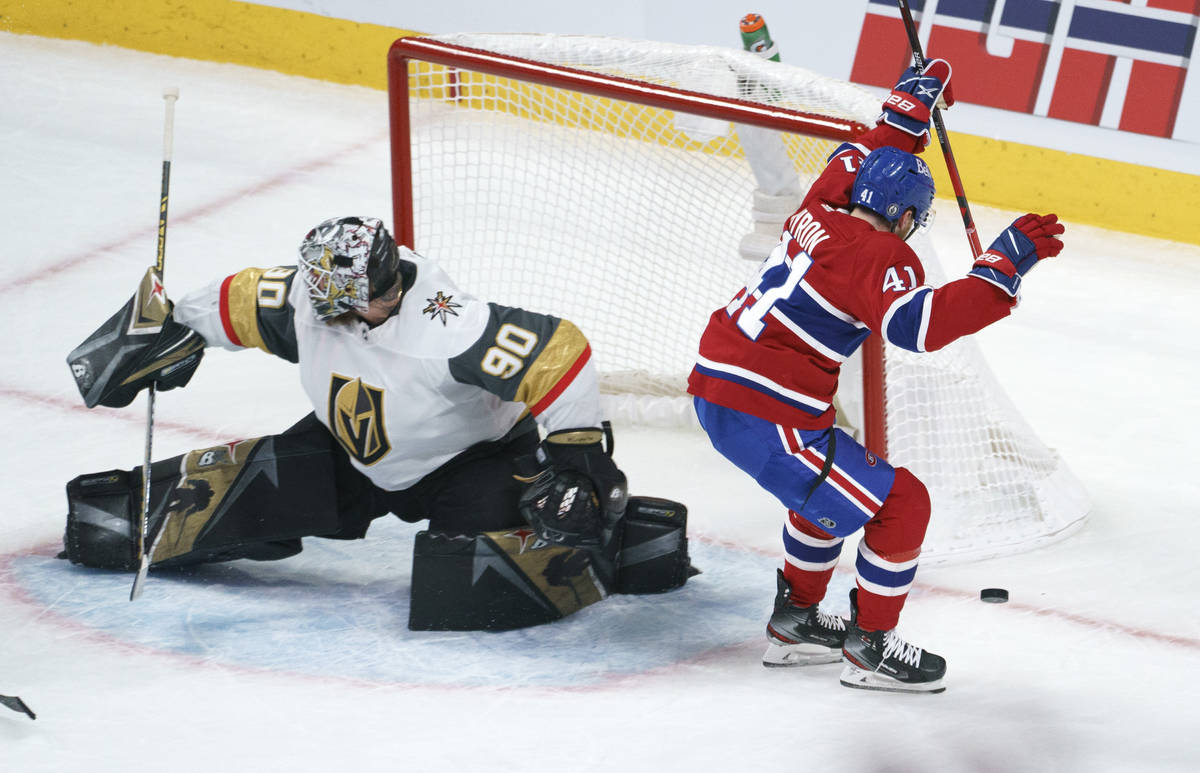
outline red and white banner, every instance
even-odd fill
[[[953,63],[955,97],[959,101],[1161,137],[1172,137],[1200,20],[1200,0],[912,0],[911,5],[928,58],[942,57]],[[890,87],[911,57],[896,2],[892,0],[869,0],[850,79],[865,85]]]

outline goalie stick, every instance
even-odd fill
[[[932,118],[943,154],[974,258],[978,258],[982,252],[981,246],[958,171],[940,109],[935,105],[931,112]],[[907,32],[915,66],[920,71],[925,70],[926,62],[913,17],[907,0],[897,0],[902,19]]]
[[[26,714],[31,719],[36,720],[36,715],[20,697],[12,696],[0,695],[0,704],[9,708],[17,712]]]
[[[152,382],[147,389],[147,420],[143,471],[142,516],[138,523],[137,547],[140,565],[130,592],[130,601],[137,599],[141,594],[158,539],[146,550],[146,537],[149,526],[151,481],[152,443],[156,386]],[[179,88],[169,87],[163,91],[165,110],[162,172],[155,269],[160,286],[163,280],[165,265],[165,250],[170,170],[173,145],[173,125],[175,101],[179,98]],[[158,538],[165,532],[165,522],[159,529]]]

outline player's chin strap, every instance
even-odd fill
[[[912,224],[907,233],[900,237],[904,241],[906,242],[921,229],[917,222],[915,210],[909,209],[908,212],[913,212]],[[903,214],[900,219],[896,221],[895,225],[892,232],[895,233],[894,228],[900,225],[903,219]]]

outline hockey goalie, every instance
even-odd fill
[[[585,335],[569,320],[480,300],[460,289],[436,263],[398,244],[376,218],[344,217],[324,221],[304,236],[296,265],[242,270],[171,303],[152,267],[131,300],[67,358],[86,406],[123,407],[151,383],[161,390],[186,386],[210,345],[233,350],[256,348],[296,364],[313,412],[282,433],[198,450],[152,464],[145,544],[154,546],[151,565],[158,568],[237,559],[276,560],[301,552],[303,537],[364,538],[372,521],[389,513],[409,522],[429,521],[415,539],[409,627],[414,629],[503,630],[556,620],[613,592],[661,592],[681,586],[692,572],[687,553],[685,506],[668,500],[628,496],[626,477],[613,460],[612,430],[601,414],[595,366]],[[143,470],[138,468],[81,475],[67,484],[68,512],[63,556],[85,567],[132,570],[138,566]]]

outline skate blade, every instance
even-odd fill
[[[834,649],[814,644],[801,643],[793,644],[786,644],[770,641],[762,660],[764,667],[786,667],[825,664],[840,662],[842,658],[842,650],[838,648]]]
[[[902,682],[888,676],[865,670],[848,662],[840,677],[841,684],[850,688],[890,692],[934,694],[944,692],[945,688],[942,679],[921,683],[912,683]]]

